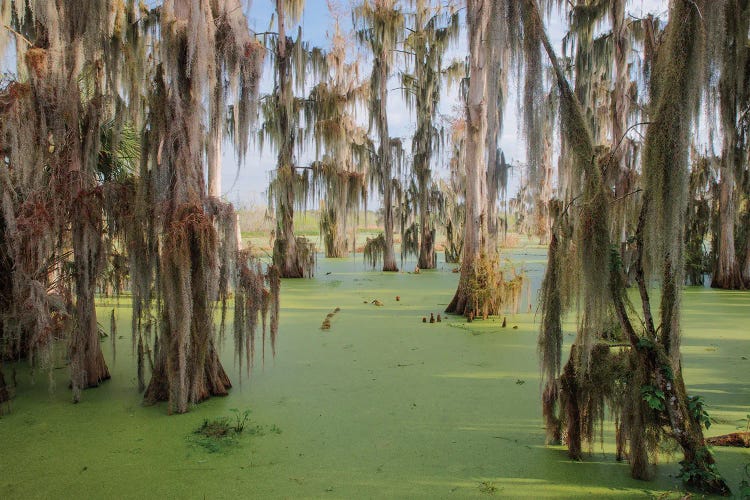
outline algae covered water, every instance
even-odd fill
[[[81,404],[71,404],[62,357],[51,372],[57,388],[50,392],[46,370],[33,378],[24,365],[16,365],[18,386],[11,413],[0,418],[0,439],[5,445],[0,458],[0,498],[315,498],[618,497],[665,496],[680,489],[678,455],[663,454],[652,482],[631,480],[628,464],[615,462],[611,426],[604,426],[604,445],[596,442],[584,462],[570,462],[563,447],[545,447],[540,405],[535,308],[522,303],[520,315],[508,314],[507,328],[501,328],[502,318],[466,323],[463,318],[443,317],[442,323],[422,323],[422,317],[441,313],[456,287],[457,276],[448,264],[419,274],[368,272],[358,260],[319,260],[318,276],[311,280],[285,280],[282,286],[282,309],[277,356],[256,354],[255,366],[249,378],[232,359],[231,339],[227,337],[222,360],[235,386],[228,397],[210,399],[183,415],[167,416],[165,405],[142,407],[130,337],[130,309],[127,301],[100,300],[99,319],[103,324],[114,307],[118,326],[115,359],[109,338],[102,342],[113,379],[96,389],[86,391]],[[729,433],[745,427],[750,408],[750,328],[750,294],[691,288],[684,295],[684,337],[682,350],[688,391],[703,396],[714,421],[708,435]],[[250,409],[249,431],[216,447],[206,447],[193,433],[206,420],[232,416]],[[718,468],[735,490],[740,483],[750,453],[743,449],[715,448]],[[523,263],[533,288],[526,296],[534,300],[544,259],[542,248],[515,252],[514,262]],[[338,306],[329,331],[320,329],[322,320]],[[567,327],[566,345],[571,343],[573,324]]]

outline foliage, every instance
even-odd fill
[[[374,269],[383,258],[384,253],[386,250],[386,240],[382,232],[376,238],[367,238],[364,247],[363,254],[365,262],[369,264]]]
[[[415,109],[417,126],[413,136],[411,148],[413,157],[412,170],[416,179],[416,214],[419,218],[418,225],[410,225],[402,235],[402,258],[409,253],[418,254],[418,267],[425,269],[434,268],[436,264],[434,253],[434,227],[440,199],[432,195],[431,165],[433,156],[440,153],[444,131],[437,127],[437,108],[440,101],[445,70],[443,60],[449,46],[457,39],[459,32],[459,12],[452,3],[436,6],[425,0],[418,0],[415,5],[414,22],[413,28],[408,28],[408,35],[404,41],[404,48],[408,55],[409,72],[402,72],[401,77],[403,97],[408,107]],[[403,246],[407,240],[415,245],[407,249]]]
[[[688,397],[688,408],[693,420],[701,426],[705,426],[708,431],[711,425],[711,420],[709,415],[705,408],[707,406],[702,397],[697,395],[695,396]]]
[[[395,50],[403,35],[404,15],[396,0],[363,0],[355,5],[353,11],[357,41],[370,51],[373,57],[368,106],[370,127],[378,134],[377,150],[372,152],[370,177],[375,181],[370,186],[377,187],[382,195],[384,222],[383,271],[398,271],[393,245],[393,216],[394,162],[397,169],[403,160],[403,149],[400,141],[390,137],[387,118],[388,80],[392,72]]]
[[[249,418],[251,411],[247,409],[243,411],[234,408],[230,410],[232,417],[221,417],[213,419],[204,419],[199,427],[195,429],[189,438],[190,441],[203,448],[210,453],[216,453],[221,452],[232,446],[237,445],[239,436],[243,434],[249,422]],[[260,426],[253,426],[250,430],[252,434],[259,434],[262,430]]]
[[[347,250],[347,234],[349,215],[367,201],[366,171],[369,167],[371,145],[366,131],[356,123],[356,108],[369,97],[369,85],[360,83],[358,61],[348,64],[346,60],[346,39],[336,18],[331,50],[325,56],[327,71],[320,82],[313,87],[305,106],[305,122],[314,124],[313,137],[317,160],[311,165],[312,177],[312,189],[325,196],[325,200],[321,202],[320,232],[323,240],[326,257],[343,257]]]
[[[641,394],[643,399],[652,410],[662,411],[666,409],[665,402],[665,396],[663,391],[658,388],[651,385],[647,385],[640,388]]]
[[[750,499],[750,482],[747,480],[750,480],[750,462],[744,466],[744,474],[745,476],[740,483],[738,493],[739,498],[744,499]]]
[[[286,28],[287,14],[292,21],[299,17],[305,0],[296,0],[292,2],[276,2],[276,16],[278,31],[269,41],[269,52],[273,54],[274,90],[264,97],[262,110],[264,121],[258,133],[261,150],[266,140],[277,149],[277,164],[269,195],[269,205],[274,207],[276,214],[276,241],[273,251],[274,264],[278,267],[281,276],[287,278],[299,278],[312,275],[310,247],[304,239],[298,247],[298,239],[294,233],[294,212],[298,206],[304,204],[309,188],[306,175],[301,177],[297,172],[299,165],[295,164],[294,153],[299,144],[298,133],[307,133],[301,139],[308,138],[316,127],[300,127],[306,100],[294,94],[303,91],[308,75],[318,79],[327,70],[326,61],[321,50],[308,45],[302,38],[302,26],[298,27],[296,39],[287,35]],[[315,122],[308,113],[307,122]]]
[[[487,319],[489,315],[497,315],[504,309],[512,314],[518,313],[521,294],[524,288],[525,277],[523,272],[517,272],[513,267],[501,267],[497,256],[489,257],[482,253],[474,264],[468,282],[468,296],[471,297],[470,313],[472,317]]]
[[[622,387],[630,386],[630,391],[610,402],[620,422],[617,440],[619,458],[627,443],[632,475],[637,478],[649,477],[649,456],[664,438],[672,438],[684,449],[683,476],[690,485],[703,491],[726,494],[729,490],[715,467],[713,458],[705,447],[701,427],[708,418],[698,400],[689,400],[684,385],[679,358],[680,328],[679,324],[680,294],[684,265],[684,217],[687,199],[687,149],[692,119],[698,106],[698,79],[690,77],[700,68],[703,36],[700,6],[695,1],[679,0],[671,3],[670,21],[658,52],[651,84],[651,122],[646,135],[644,163],[645,193],[635,238],[635,272],[643,314],[640,327],[630,320],[634,308],[626,296],[622,248],[610,244],[610,229],[621,225],[611,223],[611,192],[603,175],[609,167],[619,144],[613,144],[611,153],[604,147],[596,147],[580,98],[589,99],[585,93],[574,92],[544,30],[536,0],[525,0],[526,35],[538,37],[551,61],[560,97],[561,132],[569,152],[574,191],[565,210],[576,202],[579,208],[573,219],[573,240],[577,247],[576,264],[567,270],[581,276],[579,296],[582,312],[576,340],[560,380],[561,390],[560,398],[567,423],[569,456],[580,459],[581,439],[590,437],[592,415],[602,415],[600,398],[592,398],[586,382],[602,361],[596,354],[608,320],[612,315],[616,316],[621,334],[629,348],[630,379]],[[656,323],[652,313],[646,271],[647,264],[654,271],[658,269],[662,280],[660,317]],[[559,297],[548,293],[543,308],[556,312]],[[551,336],[542,345],[554,346],[555,328],[541,333]],[[545,389],[545,411],[554,407],[554,402],[547,402]],[[548,273],[556,271],[556,266],[549,266]]]
[[[262,355],[262,362],[265,363],[265,352],[268,317],[270,311],[270,339],[272,351],[274,357],[278,330],[278,320],[280,309],[279,297],[280,293],[280,276],[277,266],[268,266],[265,272],[259,259],[253,256],[248,248],[237,252],[237,265],[235,269],[234,284],[235,295],[234,300],[234,334],[235,356],[239,363],[240,373],[244,364],[248,377],[254,364],[256,348],[256,337],[259,317],[262,325],[262,337],[261,341]]]
[[[681,479],[689,487],[695,487],[701,491],[703,485],[712,484],[722,480],[720,472],[713,462],[702,466],[711,454],[705,446],[697,449],[695,459],[691,460],[683,460],[679,462],[681,467],[680,472],[677,477]]]
[[[243,432],[248,421],[251,410],[247,409],[241,412],[237,408],[233,408],[229,410],[233,413],[234,420],[233,429],[235,433],[239,434]]]

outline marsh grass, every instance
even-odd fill
[[[189,443],[200,447],[210,453],[221,453],[226,452],[240,445],[240,439],[242,435],[257,436],[263,436],[267,434],[274,434],[278,435],[283,432],[275,423],[268,427],[253,423],[250,419],[251,411],[247,409],[242,411],[233,407],[230,411],[233,415],[219,417],[211,419],[205,417],[199,427],[194,430],[188,437]]]

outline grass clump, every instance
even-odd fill
[[[213,419],[204,419],[200,426],[194,430],[190,437],[190,441],[211,453],[221,452],[228,447],[237,444],[237,438],[245,432],[249,422],[250,410],[241,411],[237,409],[231,409],[232,416],[228,417],[221,417]],[[257,427],[248,428],[249,434],[257,434]]]
[[[262,436],[266,434],[266,429],[270,433],[279,435],[283,432],[275,423],[268,428],[258,424],[252,424],[249,409],[241,410],[233,408],[229,410],[232,416],[224,416],[212,419],[205,418],[199,427],[194,430],[188,438],[190,442],[203,448],[210,453],[222,452],[238,444],[240,435]]]

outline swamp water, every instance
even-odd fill
[[[388,274],[366,271],[359,255],[357,261],[320,259],[315,280],[283,281],[277,357],[273,359],[267,346],[265,364],[258,349],[253,375],[242,377],[232,355],[230,320],[222,360],[234,385],[228,397],[208,400],[184,415],[166,416],[166,406],[141,407],[130,337],[130,310],[127,300],[100,300],[99,321],[108,327],[111,308],[116,310],[118,335],[114,362],[109,338],[102,340],[112,379],[99,388],[85,391],[80,405],[71,404],[63,362],[52,372],[57,388],[49,393],[46,373],[39,373],[33,386],[26,365],[17,365],[19,386],[9,414],[0,418],[0,498],[349,498],[584,497],[649,498],[680,489],[678,455],[663,458],[651,483],[631,480],[628,465],[614,461],[612,425],[604,426],[604,446],[595,442],[585,462],[570,462],[563,447],[545,447],[540,405],[536,342],[538,327],[533,312],[508,316],[508,328],[500,329],[501,319],[466,323],[462,318],[444,317],[442,323],[422,324],[422,317],[441,313],[453,294],[458,276],[444,263],[434,272]],[[683,358],[689,392],[703,396],[715,421],[708,435],[725,434],[745,427],[750,402],[750,294],[693,288],[685,291]],[[233,416],[232,409],[251,411],[247,432],[214,450],[201,445],[194,433],[204,420]],[[750,456],[747,449],[715,449],[718,468],[736,490]],[[524,264],[536,297],[545,257],[543,248],[513,251],[514,262]],[[338,306],[329,331],[320,330],[322,320]],[[570,345],[573,324],[567,324],[566,345]]]

